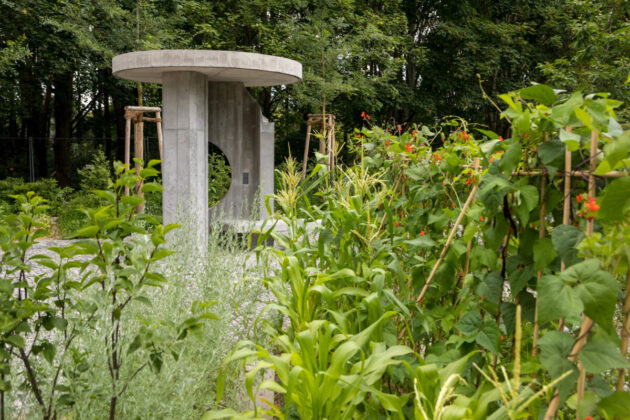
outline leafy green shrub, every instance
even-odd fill
[[[27,392],[27,397],[19,396],[20,405],[2,405],[3,410],[24,407],[28,417],[39,416],[44,419],[75,418],[74,407],[82,401],[81,395],[94,406],[93,418],[118,418],[118,407],[137,375],[148,370],[159,373],[168,358],[179,358],[181,344],[190,336],[202,332],[205,320],[216,318],[208,310],[215,302],[192,300],[189,313],[183,310],[177,320],[163,317],[138,320],[134,308],[152,305],[155,288],[165,287],[167,281],[158,270],[159,263],[172,253],[164,247],[166,233],[177,226],[161,226],[154,217],[135,214],[135,208],[143,200],[134,195],[124,196],[124,187],[133,186],[138,180],[157,175],[153,161],[139,175],[120,164],[115,165],[117,178],[113,185],[113,190],[96,192],[108,205],[95,209],[84,209],[89,221],[76,234],[89,239],[75,242],[64,248],[54,247],[50,249],[54,257],[41,254],[29,257],[27,253],[37,238],[47,235],[40,220],[47,209],[44,200],[30,192],[26,195],[17,197],[21,209],[18,214],[8,216],[0,226],[0,245],[3,251],[0,261],[0,307],[2,311],[0,335],[0,368],[3,374],[0,390],[3,399],[13,383],[22,383],[21,392]],[[94,384],[91,374],[107,365],[107,382]],[[35,262],[49,271],[29,277]],[[94,339],[100,344],[87,350],[85,343]],[[154,225],[151,234],[141,226],[147,224]],[[18,362],[23,369],[10,370]],[[158,186],[147,182],[146,189]],[[79,254],[88,257],[78,261]]]
[[[254,405],[258,388],[280,393],[285,406],[268,401],[265,407],[243,412],[227,409],[207,412],[205,419],[229,417],[324,418],[506,419],[533,418],[625,418],[630,411],[627,376],[630,335],[630,244],[630,175],[630,134],[614,113],[621,104],[605,95],[559,95],[546,85],[536,85],[500,96],[507,105],[501,116],[511,123],[510,134],[501,135],[455,118],[433,128],[422,127],[409,130],[362,127],[349,142],[355,163],[334,170],[318,164],[306,180],[300,181],[293,161],[279,177],[281,188],[274,197],[279,209],[269,225],[283,222],[288,232],[261,230],[257,250],[259,260],[272,259],[261,281],[276,299],[266,308],[280,315],[283,322],[262,321],[271,334],[273,346],[250,342],[240,343],[226,361],[256,367],[245,375],[245,388]],[[272,236],[279,249],[262,246],[267,236]],[[387,368],[373,370],[375,360]],[[562,178],[575,174],[570,185]],[[278,376],[272,382],[265,373]]]
[[[111,182],[111,176],[110,163],[106,158],[102,150],[98,149],[96,153],[92,157],[92,162],[77,170],[77,172],[80,178],[80,189],[85,193],[94,190],[106,190]]]
[[[211,207],[219,203],[228,191],[231,183],[231,169],[224,155],[217,153],[213,153],[208,156],[209,167],[208,168],[208,205]]]
[[[56,216],[62,213],[65,208],[65,204],[70,198],[73,191],[71,188],[60,188],[54,179],[43,179],[33,182],[26,182],[19,178],[7,178],[0,181],[0,202],[6,208],[8,208],[8,213],[17,213],[20,209],[19,204],[10,196],[19,195],[23,195],[30,191],[46,200],[49,207],[48,211],[52,216]]]

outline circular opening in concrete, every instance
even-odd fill
[[[219,203],[228,192],[232,178],[232,171],[228,160],[224,153],[215,145],[209,142],[208,169],[208,206],[212,207]]]

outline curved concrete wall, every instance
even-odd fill
[[[241,82],[208,82],[208,141],[220,148],[227,158],[232,172],[232,179],[230,187],[226,195],[217,205],[210,209],[210,217],[219,215],[226,219],[248,219],[254,210],[260,218],[266,216],[264,201],[265,195],[273,194],[274,166],[274,124],[265,119],[257,103]],[[257,198],[259,186],[260,192]]]

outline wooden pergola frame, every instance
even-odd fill
[[[308,114],[307,127],[302,173],[302,177],[304,180],[306,173],[311,133],[313,125],[319,125],[321,128],[321,135],[319,143],[319,154],[328,154],[327,164],[330,171],[335,168],[335,150],[336,146],[335,133],[335,125],[336,117],[332,114]]]
[[[157,126],[157,135],[160,160],[162,160],[163,154],[163,143],[161,109],[160,107],[130,106],[126,106],[124,116],[126,120],[125,135],[125,142],[124,163],[129,166],[130,164],[131,123],[134,122],[134,158],[144,160],[144,122],[155,122]],[[135,191],[138,196],[145,198],[142,189],[142,182],[138,182],[135,187]],[[144,203],[137,206],[137,211],[140,213],[144,211]],[[144,113],[155,113],[155,117],[145,117]],[[135,167],[138,174],[142,168],[136,162]],[[129,189],[125,186],[125,195],[129,195]]]

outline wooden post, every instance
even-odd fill
[[[309,116],[307,123],[307,131],[305,145],[303,162],[302,175],[302,179],[304,179],[306,175],[307,166],[308,158],[308,154],[310,145],[311,127],[311,119]]]
[[[156,112],[156,116],[157,122],[156,120],[157,128],[157,135],[159,152],[160,160],[161,162],[163,159],[163,141],[162,126],[161,113],[162,112],[158,111]]]
[[[144,124],[142,121],[142,112],[139,112],[136,117],[134,122],[135,126],[134,139],[134,157],[142,161],[144,160],[144,149],[143,128]],[[144,194],[141,190],[143,185],[142,181],[136,182],[135,192],[140,198],[144,198]],[[136,161],[135,166],[136,172],[139,176],[142,169],[142,165]],[[136,207],[137,213],[143,213],[144,209],[144,203],[141,203]]]
[[[323,114],[321,122],[321,135],[319,143],[319,153],[321,154],[325,154],[326,152],[326,132],[327,134],[326,119],[327,121],[326,115]]]
[[[125,140],[124,161],[125,165],[129,166],[130,162],[130,146],[131,124],[131,120],[129,116],[125,114],[126,121],[125,134]],[[129,188],[125,186],[125,195],[129,197]]]

